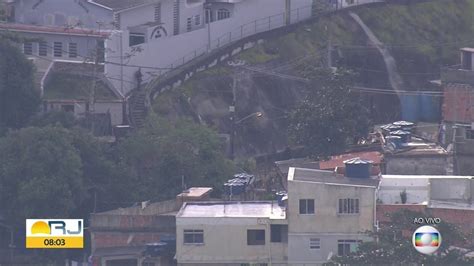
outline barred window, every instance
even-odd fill
[[[341,214],[359,214],[359,199],[355,199],[347,198],[345,199],[339,199],[338,213]]]
[[[39,56],[47,56],[48,54],[48,46],[47,42],[43,41],[42,41],[40,42],[39,43],[39,52],[38,50]]]
[[[33,53],[33,43],[29,42],[25,42],[23,45],[23,50],[25,55],[32,55]]]
[[[53,53],[54,57],[62,57],[63,46],[62,42],[54,42],[53,47]]]
[[[69,57],[72,58],[77,58],[77,43],[69,43]]]

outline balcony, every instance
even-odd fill
[[[474,71],[465,69],[463,69],[461,65],[455,65],[453,66],[443,67],[441,70],[441,80],[444,82],[458,83],[467,84],[473,84],[474,86]]]

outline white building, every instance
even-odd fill
[[[176,236],[178,265],[255,265],[286,265],[287,233],[288,226],[284,209],[273,202],[189,202],[184,204],[176,217]]]
[[[319,265],[330,259],[332,255],[344,255],[355,250],[360,242],[370,240],[363,232],[373,230],[375,223],[375,192],[379,180],[368,178],[349,178],[337,175],[330,171],[296,168],[290,168],[288,175],[288,208],[287,212],[289,228],[288,233],[288,265]]]
[[[319,265],[329,260],[332,255],[343,255],[355,250],[360,242],[371,239],[362,232],[374,230],[375,217],[375,193],[378,180],[370,178],[350,178],[337,175],[330,171],[295,168],[290,168],[288,176],[288,203],[286,208],[271,202],[210,202],[188,203],[184,205],[176,216],[177,236],[177,250],[176,257],[179,265],[314,265]]]
[[[472,176],[453,176],[419,175],[382,175],[379,187],[377,193],[377,198],[380,203],[385,205],[402,204],[400,193],[406,192],[406,204],[418,204],[430,206],[437,206],[454,204],[458,206],[464,205],[472,207],[474,195],[474,181]]]

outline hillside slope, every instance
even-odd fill
[[[257,111],[265,113],[262,118],[247,119],[238,125],[236,139],[237,155],[244,156],[271,152],[284,148],[287,144],[286,132],[287,126],[285,115],[304,95],[301,82],[275,77],[271,73],[275,72],[298,76],[304,75],[306,65],[327,65],[330,53],[332,65],[348,67],[360,73],[360,83],[369,87],[390,89],[385,67],[382,59],[377,50],[370,46],[365,34],[347,13],[341,13],[310,24],[302,25],[293,32],[283,36],[274,36],[259,45],[236,56],[236,58],[245,60],[249,65],[263,69],[270,74],[264,74],[240,70],[221,65],[196,75],[179,88],[162,94],[154,103],[154,110],[160,114],[170,117],[187,116],[215,128],[222,134],[228,134],[230,130],[230,118],[229,107],[232,101],[232,92],[233,78],[236,77],[236,102],[237,117],[242,118]],[[423,89],[429,80],[439,78],[440,65],[452,65],[458,61],[457,51],[460,47],[474,45],[474,0],[440,0],[405,6],[401,5],[384,5],[377,7],[360,8],[356,12],[384,44],[389,46],[391,52],[397,62],[399,72],[405,82],[407,91]],[[396,119],[400,116],[398,99],[391,95],[367,95],[367,103],[375,114],[373,120],[380,123]],[[333,48],[329,54],[327,47]]]

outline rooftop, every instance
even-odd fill
[[[44,98],[50,100],[88,100],[90,97],[92,88],[95,83],[95,100],[119,100],[119,96],[115,93],[103,75],[103,66],[98,65],[97,73],[94,73],[95,64],[74,62],[69,62],[55,61],[53,66],[48,74],[44,84]],[[94,75],[96,76],[94,84]]]
[[[100,31],[89,29],[71,28],[67,27],[51,26],[43,26],[26,24],[8,23],[0,23],[0,30],[13,31],[17,32],[46,33],[54,34],[75,35],[89,37],[99,37],[103,38],[110,35],[110,31]]]
[[[366,151],[362,152],[355,152],[332,156],[329,160],[325,161],[319,161],[320,169],[326,170],[333,169],[337,167],[343,167],[345,166],[344,161],[355,158],[359,158],[364,160],[368,160],[373,162],[373,164],[377,165],[381,163],[383,157],[382,153],[381,153],[377,151],[371,151],[367,152]]]
[[[213,188],[207,187],[191,187],[182,193],[178,195],[177,196],[177,197],[196,198],[200,198],[209,194],[212,192]]]
[[[297,168],[291,167],[288,174],[288,180],[301,181],[320,183],[341,185],[362,186],[377,187],[379,180],[372,178],[349,178],[342,175],[338,175],[333,171],[317,170],[311,169]]]
[[[102,6],[112,10],[117,11],[135,7],[150,3],[153,1],[146,0],[88,0],[88,2]]]
[[[282,219],[286,219],[285,210],[280,207],[276,202],[264,201],[246,201],[242,202],[191,202],[185,203],[176,217],[183,218],[213,218],[217,217],[224,218],[259,218]]]
[[[281,173],[287,174],[290,167],[295,167],[313,169],[320,169],[320,162],[314,160],[309,158],[292,158],[294,159],[290,159],[281,161],[276,161],[275,163]]]
[[[386,153],[385,156],[398,156],[402,157],[409,156],[418,156],[422,155],[439,156],[447,156],[449,153],[442,147],[436,143],[427,141],[418,137],[412,136],[410,142],[403,144],[402,143],[403,147],[394,151],[390,153]]]

